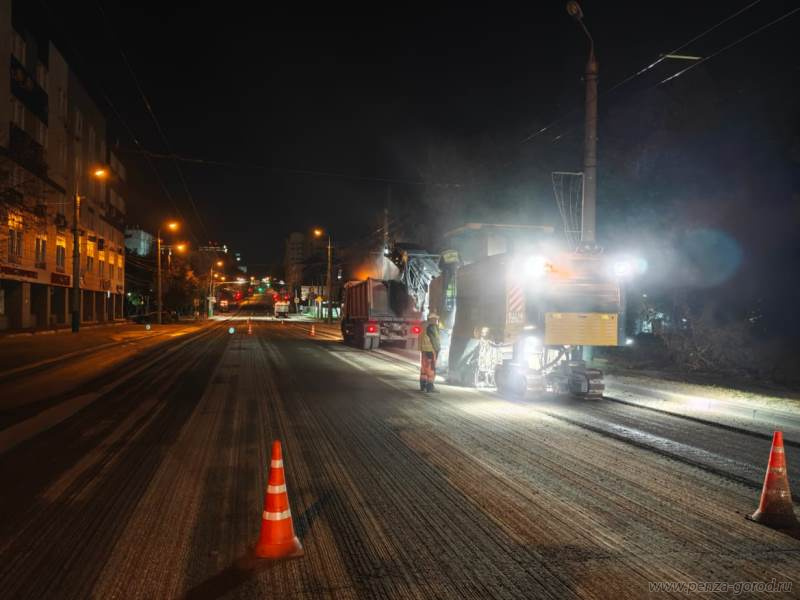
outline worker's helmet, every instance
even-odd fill
[[[439,319],[439,315],[434,312],[430,312],[428,318],[428,322],[437,322]]]

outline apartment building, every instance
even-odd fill
[[[72,309],[73,261],[73,234],[76,195],[79,199],[80,313],[82,323],[100,323],[123,318],[125,255],[124,221],[127,177],[123,163],[108,147],[105,118],[53,43],[29,32],[30,25],[9,0],[0,0],[0,56],[6,56],[10,67],[9,76],[0,77],[0,251],[0,331],[68,326]],[[101,167],[107,175],[102,180],[93,175]]]

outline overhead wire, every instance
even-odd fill
[[[141,86],[140,82],[127,57],[119,41],[119,36],[114,36],[117,41],[117,46],[121,57],[133,81],[145,107],[152,120],[165,147],[169,153],[172,153],[168,139],[154,111],[150,102]],[[173,162],[189,202],[200,227],[208,239],[208,231],[196,205],[183,173],[178,163],[174,160]],[[104,21],[108,26],[111,31],[112,26],[100,2],[96,0],[96,5]]]
[[[611,93],[635,79],[650,71],[670,56],[679,53],[691,44],[714,31],[727,22],[739,16],[758,4],[763,0],[755,0],[745,6],[722,19],[722,20],[673,49],[665,53],[661,53],[657,59],[634,72],[609,88],[598,92],[597,98]],[[551,129],[551,128],[580,110],[581,109],[576,107],[567,113],[560,116],[548,124],[521,140],[520,144],[523,144]],[[562,138],[564,134],[561,134],[552,141],[556,141]]]

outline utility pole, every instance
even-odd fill
[[[330,324],[332,320],[332,245],[331,236],[329,233],[328,238],[328,249],[327,247],[328,254],[327,277],[327,287],[328,309],[326,322]]]
[[[388,254],[389,244],[389,209],[391,201],[391,185],[387,183],[387,193],[386,202],[384,210],[383,233],[383,239],[384,255]]]
[[[597,96],[599,65],[594,53],[594,41],[583,20],[583,12],[578,2],[571,0],[566,7],[568,14],[574,18],[580,25],[589,41],[589,55],[585,70],[585,115],[583,200],[581,234],[581,247],[585,250],[594,248],[596,244],[596,213],[597,161],[597,123],[598,119]]]
[[[160,227],[157,231],[157,250],[156,254],[157,270],[157,323],[162,325],[162,285],[161,262],[161,240]]]
[[[80,296],[80,250],[79,246],[80,238],[79,222],[80,218],[80,197],[77,191],[77,173],[76,180],[74,200],[73,233],[73,275],[72,288],[72,317],[71,324],[73,333],[78,333],[80,328],[81,307]]]

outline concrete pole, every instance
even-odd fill
[[[581,242],[584,247],[594,247],[596,242],[596,213],[597,161],[597,124],[598,118],[597,95],[599,66],[594,54],[593,43],[592,43],[585,73],[585,125],[584,150],[584,176]]]
[[[161,281],[162,277],[161,270],[161,246],[160,227],[157,231],[157,254],[156,258],[157,266],[157,323],[162,325],[162,285]]]
[[[73,261],[72,304],[72,333],[79,333],[81,316],[80,279],[80,250],[79,246],[80,238],[79,222],[80,216],[80,197],[76,191],[74,198],[73,239]]]

